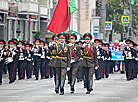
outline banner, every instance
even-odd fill
[[[111,60],[124,60],[124,56],[122,56],[123,51],[119,50],[121,51],[111,51],[111,56],[112,56]]]

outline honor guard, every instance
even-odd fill
[[[56,75],[56,69],[55,65],[56,65],[55,61],[57,52],[56,45],[58,42],[58,34],[54,34],[52,37],[53,42],[50,42],[49,45],[50,57],[51,57],[50,61],[48,65],[50,66],[51,69],[52,67],[54,74],[54,78],[55,84],[56,86],[56,77],[57,73]]]
[[[138,68],[138,45],[137,44],[133,45],[135,46],[135,48],[137,56],[135,59],[136,60],[135,69],[134,78],[137,78]]]
[[[59,43],[56,44],[56,48],[57,54],[55,62],[56,64],[55,66],[57,70],[56,71],[57,76],[56,81],[55,92],[58,93],[59,91],[59,86],[60,88],[60,95],[63,95],[64,93],[64,86],[66,77],[67,69],[68,68],[70,67],[70,60],[71,56],[70,54],[70,50],[69,46],[65,43],[65,41],[67,38],[66,34],[62,33],[60,33],[59,35],[58,33]]]
[[[28,43],[25,44],[26,50],[26,59],[27,63],[26,68],[26,73],[27,79],[30,79],[32,76],[32,70],[33,56],[33,52],[31,51],[31,47],[32,45]]]
[[[99,68],[96,70],[95,71],[96,80],[102,79],[101,78],[101,72],[103,65],[103,61],[102,57],[103,55],[103,51],[102,47],[103,43],[101,40],[97,39],[94,40],[96,47],[97,51],[97,55]]]
[[[21,80],[25,78],[25,68],[26,68],[25,64],[25,60],[26,52],[23,46],[23,42],[21,41],[19,41],[17,46],[19,47],[17,47],[18,53],[18,74],[19,80]]]
[[[69,70],[69,80],[71,89],[71,93],[74,93],[75,90],[74,87],[76,81],[76,77],[78,69],[78,62],[80,57],[78,56],[80,56],[80,52],[79,47],[75,45],[75,41],[77,40],[77,37],[75,33],[71,34],[71,40],[69,44],[68,44],[71,50],[71,56],[70,69],[66,69]]]
[[[83,69],[85,73],[86,83],[87,90],[86,94],[90,94],[91,91],[93,91],[93,87],[92,89],[93,85],[93,76],[95,67],[97,70],[98,66],[98,62],[97,55],[96,47],[94,45],[93,47],[91,43],[92,35],[89,33],[85,33],[83,37],[83,38],[85,41],[85,42],[82,47],[83,47],[83,56],[84,54],[83,59]]]
[[[33,57],[34,61],[34,71],[36,80],[38,80],[39,76],[39,69],[41,62],[40,63],[41,59],[41,57],[40,59],[42,52],[42,50],[39,45],[40,45],[40,39],[36,39],[35,41],[35,45],[33,49],[34,55],[34,59]]]
[[[9,47],[7,50],[7,57],[5,61],[6,65],[7,63],[9,74],[9,84],[10,84],[15,81],[15,74],[14,76],[16,68],[15,64],[15,60],[17,56],[17,52],[15,51],[14,46],[16,46],[16,42],[15,42],[12,40],[11,39],[8,43]]]
[[[4,62],[7,54],[6,55],[6,50],[4,48],[6,42],[4,40],[0,40],[0,86],[2,83],[2,70],[4,66]]]
[[[126,40],[125,43],[127,44],[123,51],[123,55],[125,56],[124,62],[125,62],[126,73],[126,77],[129,82],[131,79],[131,74],[132,68],[131,61],[132,57],[132,53],[130,45],[131,44],[131,40]]]

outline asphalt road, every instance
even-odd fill
[[[3,83],[0,87],[0,102],[138,102],[138,79],[137,79],[130,81],[126,81],[125,75],[124,74],[122,75],[119,73],[113,73],[115,74],[111,74],[109,78],[100,80],[101,81],[94,80],[94,90],[91,94],[87,95],[84,93],[86,93],[86,89],[83,88],[83,83],[81,82],[76,84],[75,88],[76,88],[75,94],[70,94],[70,88],[66,80],[65,89],[65,95],[63,96],[58,95],[60,94],[55,94],[54,89],[54,84],[53,79],[54,78],[35,81],[35,78],[22,80],[17,80],[12,84],[8,84],[8,77],[4,77],[3,79]]]

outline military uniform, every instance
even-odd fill
[[[137,78],[138,68],[138,45],[136,43],[135,46],[137,57],[135,59],[136,62],[135,67],[134,78]]]
[[[70,50],[69,46],[65,43],[58,42],[60,43],[56,44],[56,48],[57,54],[55,62],[56,63],[55,68],[56,66],[56,75],[57,73],[56,77],[57,76],[56,80],[57,78],[55,90],[57,94],[58,93],[59,87],[60,85],[60,95],[63,95],[64,93],[64,87],[66,76],[67,71],[67,67],[70,67]],[[65,34],[60,34],[58,35],[59,39],[65,39],[67,38]]]
[[[52,37],[53,42],[49,43],[49,45],[50,57],[51,57],[48,65],[47,64],[47,68],[49,64],[49,67],[53,69],[54,74],[54,78],[55,84],[56,86],[56,80],[57,80],[56,76],[57,78],[56,70],[56,66],[55,68],[56,63],[55,62],[57,51],[56,46],[56,42],[54,42],[54,40],[58,40],[58,35],[56,34],[55,33]]]
[[[26,68],[26,73],[27,79],[30,79],[32,76],[32,69],[33,57],[33,53],[30,48],[29,51],[27,48],[26,50],[26,59],[27,63]],[[24,46],[28,47],[31,47],[31,44],[28,43]]]
[[[32,49],[34,54],[33,56],[34,62],[34,72],[36,80],[38,80],[39,76],[39,70],[41,62],[41,59],[40,58],[42,53],[42,49],[38,46],[36,46]],[[40,40],[38,39],[36,39],[35,42],[40,42]]]
[[[5,64],[6,63],[7,64],[9,73],[9,84],[10,84],[15,81],[15,71],[16,69],[15,60],[17,56],[17,53],[14,48],[9,47],[9,49],[7,49],[7,56]],[[7,43],[10,45],[15,45],[13,44],[17,45],[16,44],[13,40],[11,40]]]
[[[20,41],[19,40],[18,45],[21,45],[22,47],[17,47],[18,53],[18,57],[19,55],[18,60],[18,74],[19,80],[21,80],[25,78],[25,70],[26,66],[25,61],[26,52],[24,48],[23,49],[23,43],[24,42]]]
[[[3,46],[3,48],[0,48],[0,86],[2,83],[2,70],[4,66],[4,62],[6,57],[6,52],[4,48],[5,42],[4,40],[0,40],[0,44],[4,45]]]
[[[69,73],[69,80],[71,89],[71,93],[74,93],[74,87],[77,76],[78,67],[78,63],[80,56],[80,51],[79,47],[74,44],[76,43],[69,43],[68,45],[70,46],[71,52],[71,58],[70,69],[68,75]],[[71,39],[75,39],[76,41],[77,37],[76,34],[72,33],[74,34],[71,34]]]
[[[90,94],[90,92],[94,89],[92,88],[93,84],[93,76],[95,68],[95,65],[97,69],[98,67],[98,63],[97,54],[96,47],[91,45],[90,43],[88,44],[84,43],[82,47],[83,47],[83,56],[84,54],[83,59],[83,65],[85,74],[86,82],[87,91],[86,94]],[[91,40],[92,38],[91,34],[89,33],[85,33],[83,37],[85,40]]]

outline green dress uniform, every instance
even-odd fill
[[[83,65],[85,74],[86,82],[87,91],[86,94],[90,94],[90,92],[94,89],[92,88],[93,84],[93,76],[95,68],[96,67],[98,67],[98,63],[97,54],[96,48],[94,45],[93,47],[91,43],[88,44],[84,43],[82,47],[83,47],[83,56],[84,54],[83,59]],[[90,33],[85,33],[83,37],[85,39],[90,38],[91,41],[92,37]]]
[[[55,89],[56,93],[58,93],[59,87],[60,85],[60,95],[63,95],[64,93],[64,87],[67,71],[67,67],[70,67],[70,50],[69,46],[65,43],[60,43],[60,41],[57,45],[56,43],[56,48],[57,54],[55,62],[56,63],[55,68],[56,66],[56,72],[57,76],[56,74],[57,78],[56,77],[57,81],[56,79],[56,85]],[[59,37],[63,35],[64,34],[60,34],[58,35]]]

